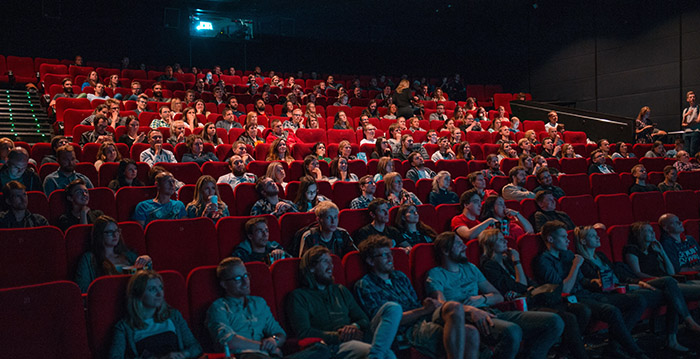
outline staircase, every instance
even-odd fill
[[[32,144],[39,142],[49,142],[51,137],[51,131],[46,110],[41,105],[39,95],[24,90],[0,89],[0,137],[7,137],[15,141],[23,141]]]

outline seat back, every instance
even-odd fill
[[[409,255],[410,275],[414,288],[419,298],[424,298],[427,294],[425,291],[425,283],[427,272],[432,268],[437,266],[438,264],[435,257],[434,246],[432,243],[421,243],[413,247]]]
[[[696,219],[700,217],[700,214],[698,208],[698,202],[696,193],[690,190],[684,190],[682,191],[668,191],[663,193],[665,205],[665,211],[677,215],[681,220],[692,219]]]
[[[539,234],[527,234],[520,237],[517,241],[517,246],[525,274],[530,278],[534,277],[533,264],[533,259],[545,248]]]
[[[130,221],[135,209],[139,202],[155,198],[157,191],[156,186],[147,186],[145,187],[123,187],[117,190],[115,197],[117,212],[117,217],[118,221]]]
[[[280,236],[279,242],[285,249],[291,250],[294,248],[298,248],[298,243],[292,243],[292,241],[297,232],[303,228],[315,222],[316,222],[316,216],[314,212],[305,212],[301,213],[286,213],[279,218]],[[296,256],[299,254],[290,252],[291,255]]]
[[[612,194],[627,193],[627,189],[623,188],[622,184],[621,184],[619,175],[615,173],[605,174],[598,173],[594,173],[590,175],[591,191],[591,195],[595,196],[603,194]]]
[[[145,236],[148,253],[153,260],[154,268],[161,270],[176,270],[185,277],[195,267],[206,265],[214,265],[218,263],[219,253],[215,226],[212,220],[208,218],[196,218],[194,219],[162,220],[151,221],[146,227]]]
[[[49,226],[14,229],[0,229],[0,288],[11,287],[67,279],[65,246],[63,234],[58,228]]]
[[[559,185],[567,196],[571,196],[586,195],[590,194],[590,187],[589,176],[585,173],[572,174],[568,174],[568,172],[562,171],[567,174],[559,175]]]
[[[600,221],[607,226],[627,224],[634,222],[634,213],[632,208],[632,204],[628,195],[620,193],[621,194],[609,194],[596,196],[595,200],[598,211],[598,216]]]
[[[560,161],[561,172],[568,174],[587,174],[588,166],[586,158],[562,158]]]
[[[88,359],[92,357],[89,347],[80,290],[76,284],[68,281],[58,281],[44,284],[5,289],[0,289],[0,345],[3,351],[3,356],[9,358],[65,358]]]
[[[630,196],[635,221],[657,222],[660,216],[665,213],[665,204],[663,196],[661,192],[641,192],[637,193],[632,193]]]

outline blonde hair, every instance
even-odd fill
[[[586,248],[581,241],[586,238],[586,237],[590,231],[596,231],[592,226],[581,226],[574,229],[575,246],[578,254],[584,257],[586,259],[591,260],[594,258],[588,258]]]
[[[395,90],[398,93],[402,93],[405,89],[409,88],[410,84],[408,80],[406,79],[402,79],[404,80],[401,80]]]
[[[142,329],[146,327],[145,320],[149,318],[144,318],[144,308],[141,299],[145,292],[149,280],[154,279],[158,279],[163,283],[162,276],[156,272],[151,270],[142,270],[131,276],[127,286],[127,324],[136,329]],[[156,310],[153,317],[155,323],[163,322],[170,317],[170,309],[168,305],[164,300],[160,306]]]
[[[402,181],[402,179],[401,175],[397,172],[392,172],[385,174],[383,178],[385,185],[386,191],[387,197],[395,181]]]
[[[444,178],[445,176],[449,176],[451,179],[451,175],[448,171],[442,170],[443,171],[439,171],[433,179],[432,184],[432,191],[434,192],[438,192],[440,188],[440,183]],[[449,190],[449,186],[447,189]]]
[[[491,258],[494,254],[494,246],[496,242],[499,238],[499,234],[502,235],[501,230],[494,228],[490,228],[481,232],[478,237],[478,242],[481,247],[483,252],[486,257]]]

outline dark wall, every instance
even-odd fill
[[[660,127],[672,130],[680,129],[680,112],[685,103],[685,92],[691,89],[700,90],[700,40],[700,13],[697,6],[688,2],[654,1],[627,2],[615,4],[605,1],[597,1],[566,9],[541,7],[531,23],[532,54],[529,81],[533,95],[541,100],[576,101],[579,108],[635,118],[642,106],[651,106],[653,119]]]

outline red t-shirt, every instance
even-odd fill
[[[466,215],[462,214],[461,215],[454,217],[451,222],[451,227],[452,231],[456,231],[458,227],[465,226],[468,228],[471,228],[480,224],[482,222],[478,220],[471,220],[466,217]]]

